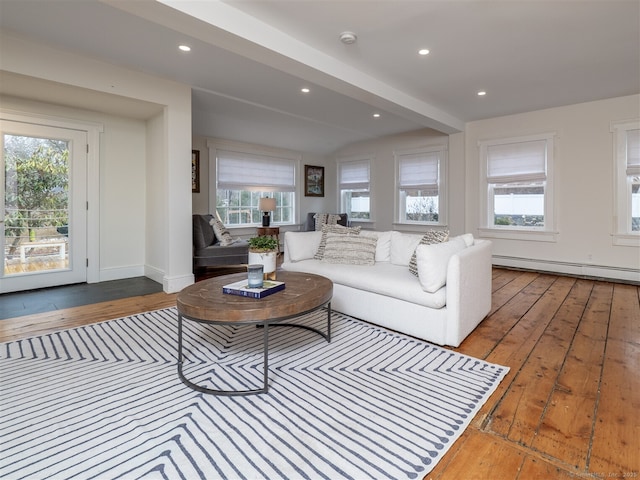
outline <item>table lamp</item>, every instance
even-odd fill
[[[264,197],[259,199],[259,210],[263,212],[262,223],[262,227],[269,227],[270,223],[270,212],[275,211],[276,207],[276,200],[277,199],[273,198]]]

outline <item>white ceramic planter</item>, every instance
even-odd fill
[[[271,273],[276,271],[276,264],[277,252],[253,252],[249,251],[248,258],[249,264],[259,264],[263,265],[263,273],[266,274]]]

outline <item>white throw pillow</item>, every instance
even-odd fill
[[[285,235],[285,249],[289,258],[292,262],[296,262],[308,259],[312,259],[317,251],[322,237],[322,231],[310,231],[308,232],[288,232]]]
[[[323,257],[322,262],[326,263],[356,265],[367,265],[371,266],[375,264],[375,256],[377,239],[371,236],[365,236],[350,234],[344,234],[328,233],[326,239],[326,244]]]
[[[450,237],[449,240],[451,240],[454,238],[463,238],[467,247],[472,246],[474,242],[474,238],[472,233],[467,233],[454,237]]]
[[[382,232],[369,230],[361,230],[360,235],[369,236],[377,239],[375,262],[389,262],[391,257],[391,231],[386,231]]]
[[[449,260],[453,255],[466,248],[466,244],[463,238],[456,237],[447,242],[429,245],[419,245],[416,249],[416,253],[419,282],[424,290],[430,293],[434,293],[445,285]]]
[[[395,231],[391,231],[391,237],[390,260],[392,264],[403,266],[409,266],[410,259],[423,236],[422,234],[408,234]]]
[[[420,244],[427,245],[445,242],[449,239],[449,230],[439,230],[431,229],[425,233],[421,240],[420,239]],[[409,264],[409,270],[413,275],[418,276],[416,255],[415,250],[411,257]]]
[[[234,243],[234,240],[230,233],[226,228],[222,222],[215,218],[214,218],[208,223],[213,227],[214,233],[219,241],[221,246],[228,246]]]

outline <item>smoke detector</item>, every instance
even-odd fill
[[[344,44],[349,45],[353,44],[357,41],[357,37],[355,33],[348,31],[344,31],[346,32],[341,33],[339,37],[341,42]]]

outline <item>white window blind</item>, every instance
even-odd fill
[[[363,161],[344,162],[340,164],[340,189],[343,190],[369,189],[370,179],[370,165],[368,160]]]
[[[217,188],[221,190],[242,190],[282,192],[295,192],[295,161],[291,159],[272,157],[265,155],[261,155],[223,150],[217,150]]]
[[[528,181],[546,181],[546,163],[547,143],[546,139],[514,143],[489,145],[487,149],[488,160],[487,165],[487,182],[492,183],[506,183]]]
[[[626,153],[627,159],[626,174],[629,176],[633,175],[634,176],[640,175],[640,129],[626,131]]]
[[[438,195],[439,172],[440,152],[423,152],[425,153],[407,154],[399,155],[399,162],[398,166],[399,170],[399,188],[402,190],[419,190],[434,195]]]

